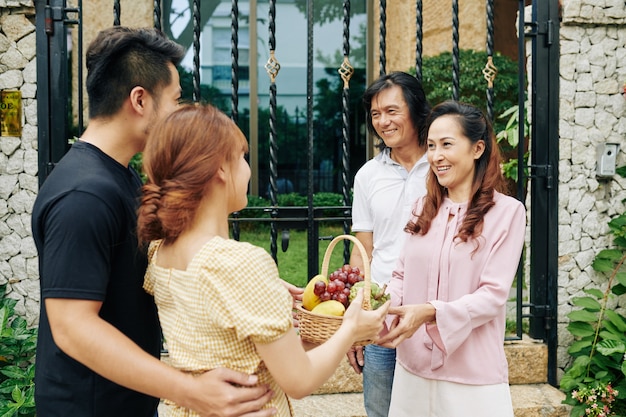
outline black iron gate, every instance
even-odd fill
[[[530,219],[531,243],[529,247],[530,253],[530,326],[529,333],[531,337],[542,339],[548,344],[548,383],[557,386],[557,309],[558,305],[557,288],[558,260],[558,183],[559,137],[558,133],[559,117],[559,0],[534,0],[532,6],[531,21],[522,25],[527,28],[526,37],[531,40],[532,68],[532,82],[530,88],[530,100],[532,128],[530,134],[531,139],[530,176]],[[520,9],[524,2],[520,0]]]
[[[528,136],[531,150],[529,165],[524,164],[524,146],[518,146],[518,196],[523,200],[528,187],[530,197],[529,218],[531,241],[527,248],[530,261],[530,269],[525,273],[520,262],[517,286],[517,339],[522,337],[522,319],[529,319],[529,336],[546,341],[549,350],[548,382],[556,386],[557,314],[557,255],[558,251],[557,222],[558,205],[557,200],[558,180],[559,19],[558,0],[518,0],[519,120],[525,120],[528,108],[531,132],[520,129],[518,144],[524,144]],[[343,62],[339,71],[343,80],[341,150],[341,183],[342,205],[334,207],[314,207],[313,148],[314,139],[313,123],[313,0],[306,0],[307,30],[307,95],[306,118],[308,164],[307,187],[307,207],[279,207],[277,200],[278,185],[276,131],[276,79],[280,66],[274,54],[276,0],[269,0],[269,60],[265,67],[270,77],[269,192],[271,207],[261,208],[269,213],[271,252],[275,260],[278,249],[278,230],[296,226],[308,229],[308,277],[315,276],[319,266],[318,239],[320,221],[341,221],[345,234],[350,232],[350,128],[349,102],[353,69],[350,60],[350,0],[343,0]],[[54,165],[67,151],[70,136],[71,68],[68,52],[68,28],[75,27],[78,31],[77,55],[82,58],[82,0],[77,0],[77,7],[67,7],[67,0],[35,0],[37,32],[39,150],[39,183],[43,182]],[[237,122],[239,93],[238,0],[231,0],[231,117]],[[486,49],[489,59],[483,72],[487,81],[485,89],[488,116],[493,119],[493,87],[495,72],[491,58],[494,52],[494,0],[486,0],[487,29]],[[202,0],[193,0],[192,14],[193,28],[193,100],[201,100],[199,59]],[[459,1],[452,0],[452,99],[459,99]],[[376,68],[367,69],[383,75],[386,71],[386,0],[379,0],[379,61]],[[416,77],[422,76],[422,0],[416,0]],[[239,238],[240,222],[260,220],[245,217],[245,213],[236,213],[232,220],[234,238]],[[160,29],[163,16],[160,0],[154,0],[154,26]],[[121,8],[117,0],[112,2],[111,24],[120,24]],[[82,131],[82,87],[78,93],[78,136]],[[529,299],[524,302],[524,277],[528,277]],[[82,85],[82,63],[76,70],[78,85]],[[284,249],[289,240],[284,231],[281,237]],[[532,55],[532,67],[526,69],[527,55]],[[346,242],[343,258],[347,261],[350,253]],[[324,214],[332,209],[335,215],[330,218]],[[527,69],[534,75],[527,78]]]

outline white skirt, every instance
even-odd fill
[[[509,384],[482,385],[469,385],[445,381],[425,379],[410,373],[398,363],[396,363],[389,413],[389,417],[483,417],[487,416],[514,417]]]

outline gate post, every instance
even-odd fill
[[[548,382],[557,387],[556,375],[557,341],[557,308],[558,304],[557,291],[558,265],[558,187],[559,137],[558,133],[559,119],[559,23],[558,0],[534,0],[533,5],[533,22],[535,30],[532,45],[532,67],[531,104],[532,112],[530,177],[532,178],[530,192],[531,196],[530,293],[530,322],[529,333],[531,337],[542,339],[548,344]]]
[[[68,147],[68,112],[69,70],[67,50],[67,32],[65,24],[65,0],[35,0],[36,14],[37,96],[38,126],[38,170],[39,186],[41,186],[54,166],[66,152]]]

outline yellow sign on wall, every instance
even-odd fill
[[[0,91],[0,136],[7,136],[20,137],[22,133],[22,106],[21,91]]]

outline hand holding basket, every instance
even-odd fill
[[[298,304],[296,307],[298,315],[300,333],[300,337],[305,341],[317,344],[321,344],[327,340],[338,330],[342,323],[344,317],[320,314],[311,312]],[[363,260],[365,260],[363,267],[364,278],[363,283],[363,299],[362,308],[366,310],[371,310],[370,300],[371,290],[371,273],[367,253],[360,241],[353,236],[349,235],[341,235],[334,238],[330,243],[326,251],[322,262],[320,274],[327,278],[331,255],[333,250],[338,243],[344,240],[350,240],[360,252]],[[359,341],[354,345],[363,346],[372,343],[372,340]]]

